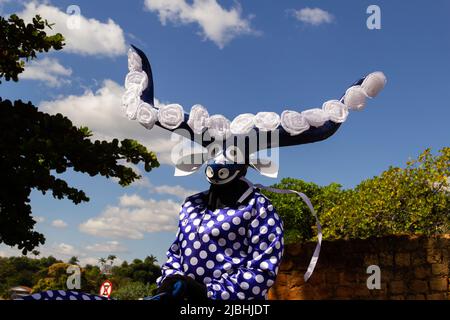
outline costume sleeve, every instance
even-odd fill
[[[271,205],[265,207],[261,206],[258,210],[248,227],[247,234],[244,244],[248,246],[247,256],[243,260],[240,268],[231,272],[226,272],[218,279],[214,279],[207,285],[208,297],[212,299],[222,300],[233,299],[251,300],[252,299],[265,299],[267,292],[274,283],[283,251],[283,228],[281,220]]]
[[[158,287],[160,286],[167,276],[177,274],[184,275],[181,264],[180,260],[181,260],[179,237],[180,233],[180,226],[178,229],[175,240],[170,247],[166,254],[167,256],[167,260],[161,269],[162,274],[156,281]]]

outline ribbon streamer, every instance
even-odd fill
[[[313,215],[315,219],[318,232],[318,240],[312,257],[309,264],[306,272],[304,275],[304,281],[307,282],[311,276],[317,264],[320,253],[322,241],[322,228],[320,222],[316,213],[309,198],[303,193],[294,190],[286,189],[280,189],[269,187],[259,184],[254,184],[248,180],[244,178],[241,179],[245,181],[249,184],[250,188],[254,188],[261,189],[280,194],[295,194],[299,196],[305,203],[308,207],[310,211]],[[240,202],[243,197],[249,196],[246,191],[242,197],[241,196]]]

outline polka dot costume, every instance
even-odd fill
[[[181,209],[178,232],[175,240],[167,252],[167,261],[162,268],[162,275],[157,281],[158,287],[167,276],[177,274],[186,275],[206,285],[209,298],[219,300],[238,300],[265,299],[268,290],[274,283],[283,252],[283,229],[282,222],[269,200],[255,189],[247,202],[236,208],[227,208],[211,211],[206,208],[206,193],[200,193],[187,198]]]

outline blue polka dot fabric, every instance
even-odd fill
[[[156,280],[159,287],[167,276],[178,274],[190,276],[197,281],[206,284],[208,297],[217,300],[242,300],[265,299],[268,290],[274,283],[282,257],[284,243],[282,222],[269,199],[255,189],[252,194],[245,203],[236,208],[226,208],[213,211],[206,208],[206,193],[200,193],[187,198],[181,209],[178,230],[175,240],[167,252],[167,261],[162,267],[162,276]]]
[[[101,296],[84,293],[75,291],[55,290],[49,290],[25,296],[14,300],[82,300],[86,301],[91,300],[109,300],[109,298]]]

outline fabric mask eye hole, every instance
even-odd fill
[[[206,168],[206,175],[208,178],[212,178],[214,176],[214,172],[212,168],[209,166]]]
[[[218,173],[219,178],[224,179],[228,178],[229,174],[229,170],[227,168],[223,168],[219,170]]]

